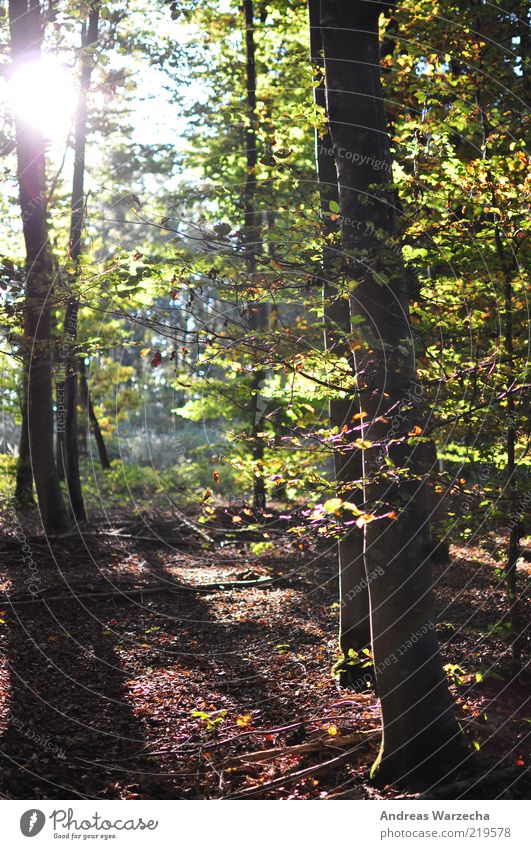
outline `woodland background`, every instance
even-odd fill
[[[403,4],[210,0],[41,3],[2,3],[0,304],[2,333],[1,546],[3,795],[16,797],[203,798],[373,798],[425,794],[521,797],[525,793],[529,747],[528,310],[527,4],[407,0]],[[448,691],[463,730],[456,772],[455,731],[445,730]],[[442,766],[416,777],[420,749],[438,754],[444,744]],[[389,746],[381,778],[371,767],[378,754],[382,708]]]

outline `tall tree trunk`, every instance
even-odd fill
[[[78,444],[79,454],[83,456],[87,456],[88,449],[87,432],[89,424],[88,419],[88,411],[87,404],[82,395],[82,384],[81,373],[78,376],[78,391],[79,407],[81,411],[81,416],[78,415],[78,419],[77,423],[78,427]]]
[[[59,480],[64,481],[66,476],[65,473],[65,385],[64,374],[60,378],[56,383],[56,421],[55,444],[55,452],[56,464]]]
[[[512,385],[515,379],[513,328],[513,290],[511,273],[506,259],[499,227],[496,223],[496,242],[505,279],[504,288],[505,314],[505,352],[507,364],[507,381],[509,393],[507,399],[507,421],[506,446],[507,464],[506,468],[509,499],[510,519],[507,559],[505,573],[512,637],[511,649],[513,662],[520,665],[523,645],[522,625],[520,619],[517,586],[517,563],[520,553],[520,542],[522,535],[522,510],[519,501],[517,484],[516,443],[517,436],[515,399]]]
[[[367,517],[364,554],[369,586],[372,645],[378,691],[381,699],[383,734],[381,752],[371,774],[384,782],[418,783],[440,778],[463,761],[464,751],[436,640],[429,558],[428,513],[420,452],[407,436],[419,422],[419,405],[414,400],[418,395],[403,262],[393,240],[395,227],[392,203],[391,159],[380,83],[378,21],[383,5],[363,0],[321,0],[321,22],[326,74],[327,107],[338,175],[344,275],[352,283],[351,312],[357,336],[355,358],[358,388],[365,417],[363,460],[364,500]],[[410,471],[399,476],[386,473],[385,457],[398,468]]]
[[[15,113],[15,124],[20,202],[26,253],[26,282],[24,320],[24,329],[27,369],[26,404],[29,451],[42,522],[47,529],[59,531],[66,529],[68,523],[54,457],[50,321],[50,303],[53,287],[53,271],[48,250],[44,140],[42,131],[25,120],[20,113]],[[13,70],[27,62],[39,60],[42,40],[42,22],[39,3],[24,0],[9,0],[9,16]]]
[[[15,498],[20,507],[34,503],[33,494],[33,479],[29,441],[27,397],[27,371],[24,367],[21,406],[21,425],[19,445],[19,453],[17,461],[16,477]]]
[[[244,0],[243,6],[245,31],[247,124],[245,137],[246,147],[246,177],[244,195],[244,231],[246,262],[250,286],[254,285],[257,271],[256,254],[260,236],[260,221],[256,206],[256,174],[258,161],[257,138],[257,120],[255,44],[254,31],[255,26],[253,4],[252,0]],[[265,412],[265,405],[260,393],[266,376],[264,369],[258,369],[253,372],[251,383],[251,429],[253,468],[253,503],[255,508],[262,509],[266,506],[266,493],[264,475],[264,439],[259,435],[265,426],[262,420]],[[259,302],[249,304],[248,313],[248,324],[251,332],[259,332],[267,328],[268,314],[267,305]]]
[[[86,373],[86,365],[82,359],[79,366],[80,392],[80,400],[83,407],[87,410],[90,427],[95,438],[101,465],[103,469],[110,469],[110,463],[104,439],[92,401],[88,384]]]
[[[506,365],[507,411],[507,427],[505,439],[506,453],[506,481],[508,500],[509,527],[505,579],[511,629],[511,649],[513,663],[519,666],[524,641],[519,608],[517,581],[517,563],[520,553],[520,543],[522,535],[522,510],[518,495],[516,452],[517,437],[516,400],[513,390],[513,385],[516,379],[514,355],[514,331],[513,278],[518,269],[515,259],[505,248],[499,218],[494,212],[494,237],[497,256],[501,268],[504,284],[503,296],[504,302],[504,352]],[[480,111],[483,136],[482,157],[485,162],[489,156],[489,137],[491,131],[487,114],[483,102],[481,88],[478,82],[476,89],[476,102]],[[496,188],[496,180],[487,167],[493,208],[497,209],[499,205]],[[480,15],[475,16],[474,27],[480,38],[483,31],[483,23]],[[521,36],[521,48],[525,54],[526,39],[523,35],[523,30],[529,31],[529,27],[524,25]],[[522,63],[523,74],[526,66]]]
[[[317,174],[319,186],[321,217],[324,238],[323,261],[324,344],[327,351],[347,361],[354,373],[353,357],[348,344],[351,331],[349,297],[339,297],[335,280],[340,263],[340,246],[330,247],[329,237],[339,233],[340,227],[337,218],[331,215],[330,202],[339,203],[337,175],[329,124],[325,128],[315,136]],[[352,653],[359,653],[370,645],[369,600],[363,552],[363,530],[352,526],[340,539],[338,546],[340,614],[339,641],[342,657],[336,668],[341,686],[347,686],[361,680]],[[344,500],[359,504],[363,499],[359,489],[351,484],[362,479],[362,454],[347,437],[341,449],[334,452],[334,464],[338,493]],[[343,426],[352,427],[353,416],[360,412],[359,399],[355,396],[347,399],[333,398],[330,402],[330,425],[340,434]],[[310,45],[312,64],[324,70],[320,24],[320,0],[309,0]],[[326,92],[321,83],[315,90],[315,104],[326,111]],[[354,394],[354,379],[350,390]]]
[[[70,256],[77,266],[81,254],[84,211],[84,179],[87,124],[87,96],[90,84],[93,61],[88,49],[98,40],[98,9],[94,8],[89,14],[88,23],[83,25],[82,42],[81,77],[75,123],[74,162],[71,207]],[[77,413],[78,361],[76,348],[79,301],[76,295],[67,302],[64,331],[69,340],[66,362],[65,393],[65,467],[67,487],[73,512],[77,520],[84,521],[86,517],[81,486],[79,468]]]

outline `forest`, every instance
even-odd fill
[[[0,4],[0,320],[2,424],[0,455],[0,799],[313,800],[529,799],[531,548],[529,469],[529,198],[527,81],[530,10],[524,0],[201,0],[12,0]]]

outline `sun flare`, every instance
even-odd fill
[[[59,142],[65,138],[72,123],[76,101],[76,90],[68,68],[52,57],[44,57],[38,60],[30,61],[18,67],[10,77],[8,85],[8,97],[12,108],[23,120],[40,129],[48,141]]]

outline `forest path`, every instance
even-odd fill
[[[249,533],[219,528],[212,545],[191,529],[153,517],[151,522],[116,517],[111,523],[91,522],[82,534],[47,541],[27,527],[22,535],[7,519],[0,545],[2,550],[0,636],[2,652],[0,728],[3,763],[0,793],[17,798],[207,798],[259,796],[265,798],[324,798],[346,792],[353,798],[393,797],[399,791],[378,791],[368,783],[368,769],[379,745],[379,702],[373,690],[357,693],[339,690],[330,672],[337,658],[337,601],[333,551],[299,551],[287,536],[276,535],[272,553],[251,554]],[[513,679],[502,671],[507,642],[499,622],[506,604],[493,567],[483,552],[455,548],[453,567],[437,567],[435,580],[445,661],[456,666],[450,670],[462,720],[472,741],[478,743],[484,768],[502,769],[529,762],[529,680],[522,675]],[[508,793],[519,795],[516,784]]]

